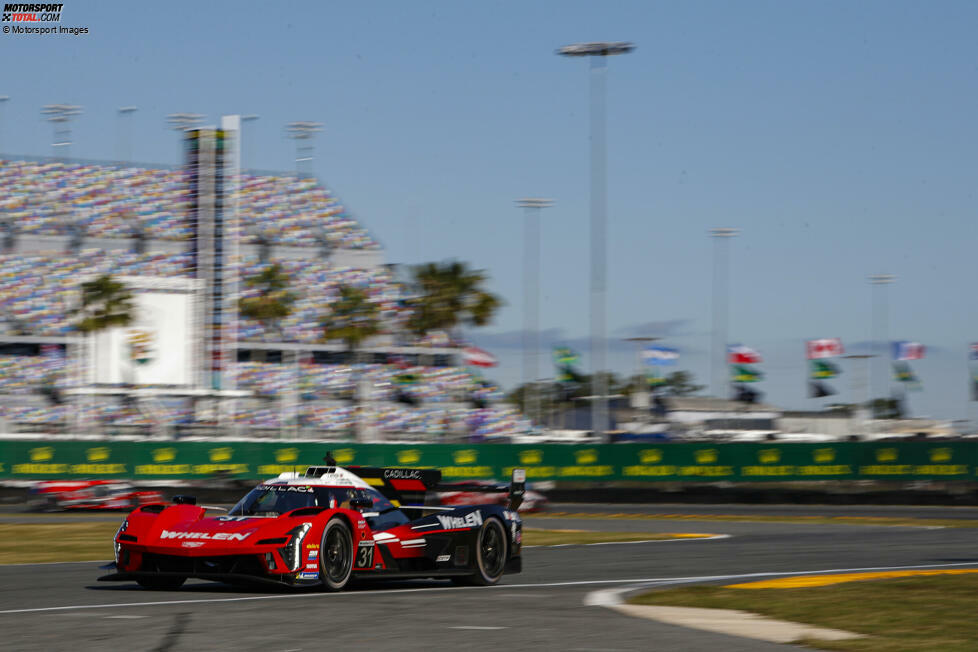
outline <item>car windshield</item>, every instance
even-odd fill
[[[374,490],[351,488],[325,487],[297,485],[260,485],[247,494],[229,511],[229,515],[252,516],[276,516],[298,508],[318,506],[332,508],[350,508],[352,499],[357,497],[370,499],[374,502],[371,511],[382,513],[396,509],[389,501]]]

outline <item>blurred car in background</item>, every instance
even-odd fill
[[[130,483],[111,480],[84,480],[80,481],[40,481],[31,488],[27,507],[32,511],[88,510],[131,510],[145,504],[164,501],[163,495],[156,491],[140,491]]]
[[[449,488],[453,490],[437,492],[437,497],[440,505],[450,506],[476,505],[491,502],[499,504],[508,504],[508,485],[484,480],[474,480],[463,482],[442,484],[440,488],[444,489]],[[542,494],[527,488],[522,503],[518,508],[518,512],[538,512],[546,509],[549,500]],[[496,487],[498,491],[487,492],[486,488]]]

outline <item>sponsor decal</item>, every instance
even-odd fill
[[[465,450],[461,450],[454,452],[453,457],[454,464],[474,464],[477,460],[478,452],[473,449],[467,449]]]
[[[200,532],[186,532],[170,531],[165,529],[161,532],[160,539],[177,539],[210,540],[239,541],[245,540],[252,533],[238,533],[220,532],[216,533]]]
[[[457,516],[446,516],[438,515],[437,518],[441,524],[443,529],[457,529],[477,527],[483,525],[483,520],[481,512],[477,511],[473,511],[463,517]]]
[[[297,577],[301,580],[315,580],[319,578],[318,572],[300,572]]]
[[[233,448],[227,447],[220,447],[209,450],[209,457],[211,462],[225,462],[231,459],[233,452]]]
[[[422,475],[419,470],[403,469],[384,469],[383,476],[386,479],[407,479],[420,480]]]
[[[204,541],[183,541],[181,544],[182,547],[189,548],[195,548],[200,547],[204,545]]]
[[[285,464],[291,462],[295,462],[298,458],[299,449],[292,447],[288,448],[278,449],[274,452],[275,461],[280,464]]]
[[[308,554],[308,557],[309,561],[317,560],[319,555],[319,551],[317,550],[310,550]]]
[[[311,543],[306,545],[306,548],[311,550],[316,549],[318,550],[320,546],[317,544]]]
[[[361,542],[358,546],[357,554],[355,563],[355,567],[360,568],[370,568],[373,564],[375,547],[373,542]]]
[[[403,464],[414,464],[419,462],[421,458],[421,451],[414,449],[410,449],[406,450],[398,451],[396,455],[398,463]]]
[[[444,562],[449,561],[451,556],[449,555],[439,555],[436,559],[437,562]]]
[[[275,485],[263,485],[260,487],[264,490],[282,492],[314,493],[314,489],[310,486]]]
[[[314,570],[318,569],[318,563],[309,563],[305,565],[307,570],[308,569]]]

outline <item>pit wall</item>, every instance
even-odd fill
[[[264,478],[322,463],[328,450],[340,465],[427,467],[441,468],[444,482],[508,477],[513,467],[525,468],[530,481],[589,482],[734,482],[856,480],[929,480],[978,482],[978,441],[932,442],[851,442],[832,444],[675,443],[671,444],[541,445],[427,445],[231,442],[176,442],[0,440],[0,479],[89,478],[128,478],[141,481],[184,479],[204,479],[217,473],[228,473],[241,478]]]

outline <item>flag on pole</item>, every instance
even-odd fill
[[[916,360],[924,358],[925,347],[922,343],[907,341],[894,341],[892,344],[892,356],[894,361]]]
[[[576,364],[579,360],[579,355],[574,351],[568,347],[555,347],[553,350],[554,363],[560,366],[564,366]]]
[[[831,387],[824,383],[813,381],[809,383],[809,398],[821,398],[832,395],[836,393]]]
[[[812,360],[811,378],[816,379],[827,379],[836,377],[839,373],[839,368],[831,363],[820,360]]]
[[[969,351],[969,360],[978,361],[978,343],[971,343]]]
[[[641,351],[641,356],[644,362],[649,365],[674,365],[679,357],[679,353],[678,349],[662,346],[650,346]]]
[[[919,381],[908,363],[901,361],[893,362],[894,374],[895,380],[902,383],[905,383],[908,389],[919,389]]]
[[[463,349],[463,359],[466,365],[482,367],[493,367],[497,365],[497,359],[488,352],[477,347],[472,346]]]
[[[759,382],[763,377],[761,372],[745,365],[737,364],[733,364],[731,368],[732,381],[736,383],[740,383]]]
[[[816,339],[806,341],[806,350],[807,358],[811,360],[835,357],[843,355],[844,351],[842,343],[840,338],[826,338],[824,339]]]
[[[745,346],[737,344],[728,346],[728,362],[731,364],[756,364],[762,362],[761,354],[755,350]]]

